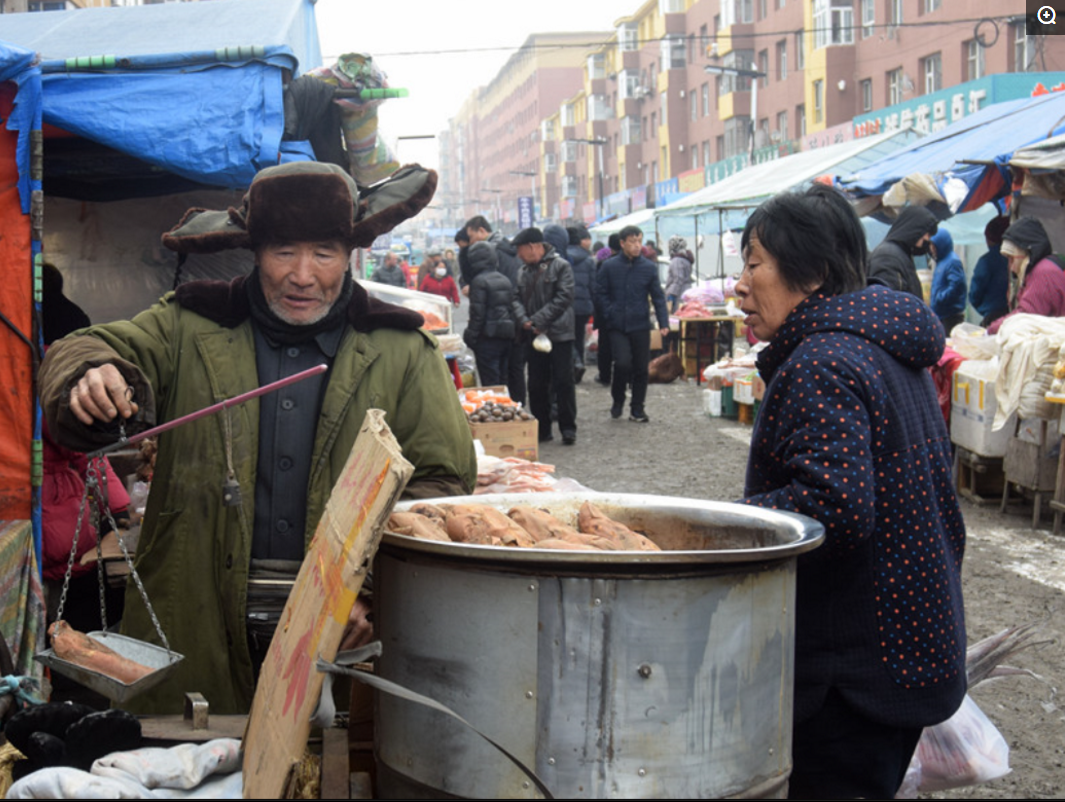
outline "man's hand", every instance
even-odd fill
[[[670,328],[669,327],[665,327],[660,329],[660,333],[663,338],[668,337],[670,332]]]
[[[373,627],[371,614],[372,609],[368,601],[359,596],[353,605],[338,651],[345,651],[357,648],[370,642],[373,635]]]
[[[469,296],[470,291],[470,287],[467,283],[467,285],[463,286],[461,290],[462,294],[465,296]]]
[[[71,390],[69,401],[71,410],[80,422],[91,426],[95,420],[108,422],[119,415],[126,420],[138,411],[138,406],[130,400],[132,391],[119,370],[113,364],[105,364],[100,367],[89,369]]]

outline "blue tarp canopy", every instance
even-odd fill
[[[1065,131],[1065,93],[1051,93],[991,105],[852,174],[839,176],[839,185],[855,198],[883,198],[884,205],[897,208],[908,204],[937,205],[941,215],[971,211],[1006,196],[1011,188],[1007,164],[1014,150]]]
[[[176,174],[191,183],[233,189],[246,187],[258,169],[292,158],[314,158],[305,146],[281,146],[284,123],[282,80],[286,72],[293,76],[322,63],[312,0],[217,0],[204,2],[0,15],[0,59],[9,60],[20,52],[9,44],[37,52],[41,61],[30,69],[40,73],[42,120],[82,139],[145,163],[134,169],[112,155],[56,139],[46,146],[46,163],[53,155],[68,175],[83,180],[87,172],[117,172],[129,189],[142,182],[150,184],[151,172]]]

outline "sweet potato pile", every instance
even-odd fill
[[[387,528],[396,533],[436,541],[484,545],[544,549],[622,551],[659,551],[659,547],[647,537],[606,516],[591,502],[586,501],[581,506],[574,526],[559,520],[546,510],[527,505],[516,505],[505,514],[490,506],[478,504],[432,504],[423,502],[412,506],[409,512],[393,512]]]

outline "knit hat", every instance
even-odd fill
[[[263,169],[256,174],[239,209],[231,207],[225,211],[191,208],[175,228],[163,235],[162,242],[167,248],[182,253],[210,253],[237,248],[254,249],[262,245],[284,242],[338,240],[350,248],[370,246],[375,239],[421,211],[431,200],[436,188],[436,173],[416,165],[405,166],[383,181],[361,190],[351,176],[338,165],[315,162],[292,162]]]
[[[516,247],[521,245],[528,244],[542,243],[545,241],[543,233],[538,227],[531,227],[522,230],[511,240],[511,244]]]
[[[682,253],[687,249],[687,242],[682,236],[671,236],[668,242],[668,248],[670,256]]]

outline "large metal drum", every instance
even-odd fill
[[[439,503],[486,503],[505,511],[517,504],[532,504],[572,522],[583,500],[591,500],[609,516],[650,536],[663,552],[588,552],[498,548],[433,542],[392,534],[385,535],[375,565],[375,617],[384,650],[378,666],[380,675],[443,703],[513,753],[540,777],[556,797],[610,798],[759,797],[781,795],[790,771],[796,556],[819,545],[823,528],[812,519],[740,505],[645,495],[597,494],[516,494],[443,499]],[[536,798],[541,794],[527,776],[469,728],[437,711],[379,693],[375,717],[379,796],[386,797]]]

